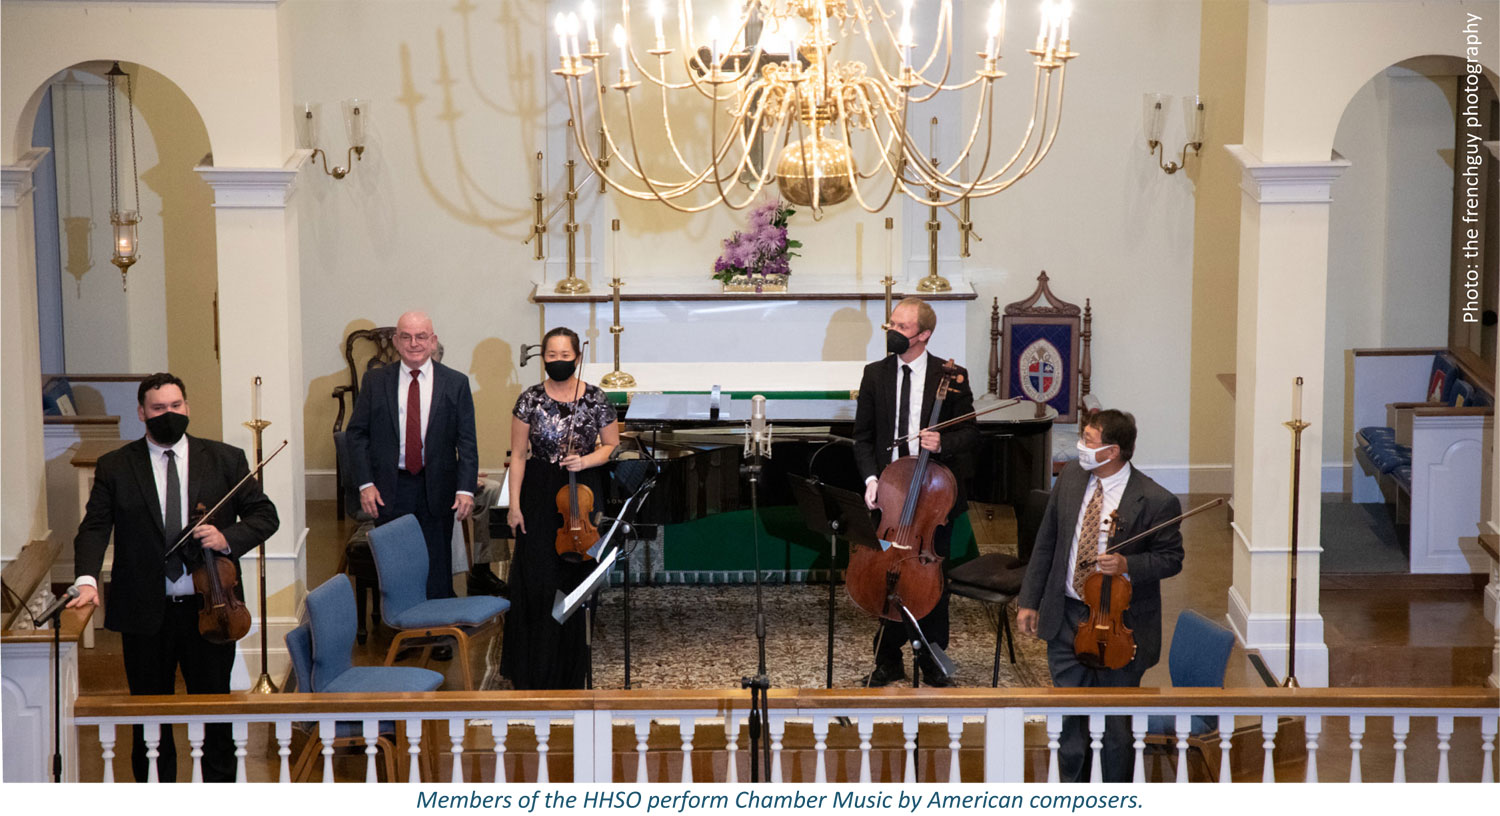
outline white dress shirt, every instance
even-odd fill
[[[398,469],[405,469],[406,453],[407,407],[410,389],[413,385],[412,370],[402,362],[401,367],[401,380],[398,386],[397,402],[398,412]],[[433,365],[430,358],[417,371],[416,384],[419,388],[420,417],[419,424],[422,439],[425,440],[433,390]],[[426,463],[426,450],[422,451],[424,467]]]
[[[925,420],[921,415],[928,354],[924,351],[914,361],[907,363],[897,357],[895,389],[895,427],[893,441],[915,433],[921,429]],[[900,426],[901,402],[901,382],[906,373],[902,371],[903,364],[911,369],[911,387],[908,425],[904,428]],[[900,458],[900,447],[898,443],[891,451],[891,462]],[[913,439],[910,443],[910,450],[916,452],[920,446],[919,440]]]
[[[1096,475],[1090,475],[1076,524],[1068,559],[1068,570],[1064,586],[1067,596],[1081,601],[1074,588],[1074,578],[1077,562],[1077,550],[1087,508],[1098,486],[1102,483],[1104,492],[1102,502],[1100,532],[1098,539],[1094,544],[1102,555],[1108,540],[1109,530],[1107,520],[1111,512],[1118,508],[1122,495],[1131,473],[1131,466],[1127,463],[1117,473],[1102,479]]]
[[[189,511],[188,502],[188,439],[185,434],[170,450],[174,453],[179,482],[179,504],[182,513],[177,525],[181,530],[186,531]],[[148,457],[151,463],[159,504],[165,514],[167,481],[166,448],[158,445],[147,436]],[[187,570],[175,581],[166,577],[166,595],[171,596],[182,596],[195,594],[191,570]],[[183,545],[184,550],[191,546],[198,546],[194,540]],[[167,541],[166,546],[170,547],[176,541]],[[165,515],[162,521],[166,527]]]

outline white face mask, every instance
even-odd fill
[[[1079,463],[1082,468],[1087,471],[1092,471],[1112,460],[1113,459],[1098,460],[1098,452],[1112,446],[1107,445],[1099,448],[1090,448],[1081,440],[1077,443],[1077,447],[1079,454]]]

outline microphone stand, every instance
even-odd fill
[[[837,438],[830,438],[812,454],[808,464],[808,475],[824,502],[824,512],[829,524],[830,561],[828,571],[827,640],[826,653],[826,688],[833,689],[833,675],[837,574],[836,568],[837,540],[844,528],[842,517],[836,504],[824,490],[825,484],[816,474],[814,466],[819,455],[829,447],[844,440]]]
[[[58,604],[52,613],[41,619],[32,616],[33,625],[40,626],[50,620],[52,627],[51,659],[53,680],[53,703],[52,707],[53,735],[52,775],[54,783],[62,783],[61,726],[61,676],[60,653],[61,616],[66,604]]]
[[[741,688],[749,688],[751,695],[751,714],[749,719],[751,783],[759,782],[762,761],[769,777],[771,762],[770,756],[768,691],[770,687],[766,657],[766,625],[764,609],[758,529],[759,523],[758,484],[762,463],[764,440],[747,434],[746,445],[752,457],[751,463],[745,466],[751,492],[752,514],[751,519],[754,559],[754,576],[756,605],[755,624],[758,652],[757,673],[752,677],[741,677]]]

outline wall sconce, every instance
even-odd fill
[[[1186,140],[1182,148],[1179,162],[1165,162],[1165,149],[1161,139],[1172,99],[1169,95],[1147,93],[1145,97],[1144,121],[1148,147],[1152,154],[1158,154],[1159,167],[1169,176],[1184,167],[1188,150],[1198,155],[1202,147],[1205,121],[1205,103],[1201,96],[1195,94],[1183,97]]]
[[[312,149],[314,159],[321,156],[324,173],[336,179],[342,179],[352,170],[354,161],[361,160],[365,147],[365,124],[369,108],[369,99],[352,98],[341,101],[346,132],[350,144],[345,165],[329,168],[326,151],[318,147],[319,104],[311,103],[302,103],[297,106],[296,114],[297,136],[299,149]]]

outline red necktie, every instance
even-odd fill
[[[420,472],[423,466],[421,424],[420,412],[421,408],[420,387],[418,379],[421,370],[411,370],[412,380],[408,389],[405,430],[405,450],[406,454],[405,469],[414,475]]]

